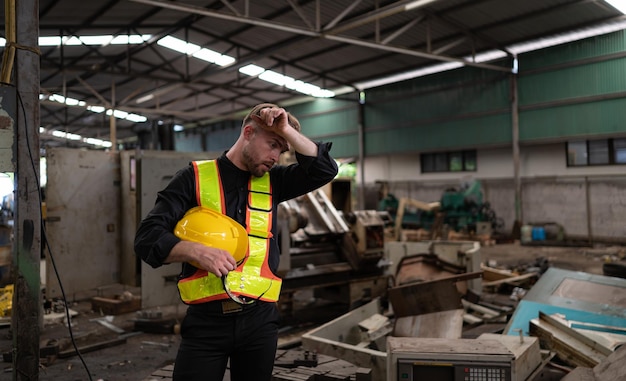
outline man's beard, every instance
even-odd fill
[[[253,176],[258,177],[262,177],[266,172],[264,166],[256,164],[254,159],[250,153],[247,146],[243,148],[242,154],[243,158],[243,162],[247,169]]]

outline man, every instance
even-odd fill
[[[276,349],[280,316],[276,306],[281,282],[276,275],[280,254],[277,239],[277,205],[281,202],[308,193],[331,181],[337,175],[337,165],[329,153],[331,143],[315,143],[301,134],[298,119],[274,104],[261,104],[254,107],[244,119],[239,138],[231,148],[214,161],[194,162],[178,172],[166,188],[159,192],[154,207],[141,223],[135,236],[135,252],[147,263],[154,267],[173,262],[183,262],[179,285],[182,300],[190,306],[181,325],[181,341],[173,373],[173,381],[222,380],[229,359],[231,381],[271,380]],[[249,246],[244,259],[238,263],[230,252],[189,240],[183,240],[173,233],[179,220],[199,205],[230,217],[247,229]],[[277,165],[280,155],[291,149],[295,150],[297,163],[286,166]]]

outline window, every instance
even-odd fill
[[[626,164],[626,138],[622,139],[615,139],[613,140],[614,146],[613,144],[614,150],[614,162],[617,164]]]
[[[587,165],[587,144],[585,140],[581,142],[569,142],[568,145],[567,155],[568,162],[568,166],[574,166]]]
[[[609,164],[609,148],[607,140],[597,140],[588,142],[589,156],[589,164],[593,165],[596,164]]]
[[[573,166],[609,165],[620,164],[626,164],[626,138],[608,139],[567,142],[567,166]]]
[[[422,173],[443,172],[451,172],[476,171],[476,150],[469,150],[465,151],[459,151],[439,153],[421,154],[421,165]]]

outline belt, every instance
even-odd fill
[[[211,313],[226,314],[235,313],[247,310],[254,308],[260,304],[265,302],[255,301],[248,304],[240,304],[230,299],[224,299],[220,300],[197,304],[191,304],[189,308],[201,313]]]

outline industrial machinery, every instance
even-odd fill
[[[388,193],[379,201],[379,210],[385,210],[389,212],[396,222],[396,238],[399,238],[399,230],[403,227],[420,228],[428,230],[436,229],[443,225],[455,231],[476,232],[478,223],[484,222],[489,224],[493,232],[502,228],[504,224],[502,219],[498,218],[488,202],[484,201],[480,181],[474,180],[463,184],[458,188],[449,188],[444,191],[439,202],[425,203],[420,201],[403,198],[399,200],[392,194]]]
[[[462,381],[468,380],[477,381],[521,381],[530,380],[542,362],[539,343],[537,337],[526,337],[522,339],[512,336],[489,334],[484,334],[475,339],[449,339],[406,337],[389,337],[387,347],[387,381],[417,380]]]
[[[388,285],[387,278],[379,264],[384,255],[385,225],[390,219],[389,213],[372,210],[367,210],[345,213],[337,210],[323,190],[319,189],[298,198],[281,203],[278,210],[280,227],[281,259],[279,270],[283,283],[280,300],[284,303],[289,300],[289,296],[299,290],[314,289],[314,297],[341,303],[350,309],[385,293]]]

